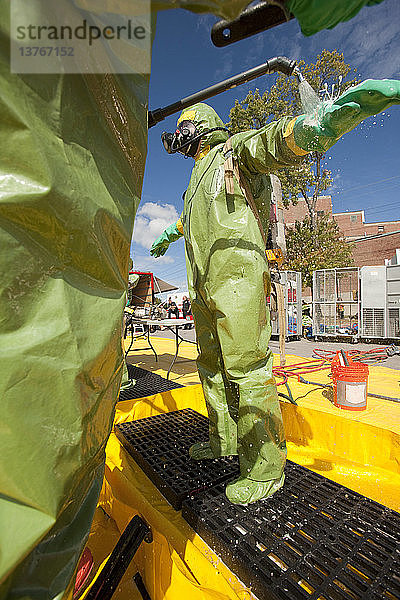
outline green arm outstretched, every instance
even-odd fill
[[[342,136],[356,127],[361,121],[386,109],[395,104],[400,104],[400,80],[367,80],[350,88],[332,103],[327,101],[321,102],[314,112],[293,118],[286,117],[270,123],[258,130],[252,130],[233,136],[232,141],[235,157],[239,159],[240,165],[246,175],[271,171],[299,163],[306,154],[313,151],[326,152]]]
[[[307,152],[313,151],[326,152],[341,136],[355,128],[361,121],[386,109],[395,104],[400,104],[400,81],[394,80],[374,80],[370,79],[350,88],[332,103],[324,102],[310,115],[300,115],[295,121],[293,128],[294,141],[297,146]]]
[[[183,236],[183,227],[182,222],[180,217],[177,222],[173,224],[166,228],[162,234],[156,239],[152,246],[150,250],[150,254],[156,258],[157,258],[165,254],[168,249],[169,245],[177,240]]]

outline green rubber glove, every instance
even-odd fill
[[[395,104],[400,104],[400,81],[394,80],[374,80],[370,79],[350,88],[332,103],[326,101],[321,103],[312,114],[301,115],[296,120],[293,130],[295,143],[303,150],[324,152],[330,148],[341,136],[355,128],[361,121],[386,109]]]
[[[341,22],[347,21],[351,19],[365,6],[372,6],[380,3],[384,0],[287,0],[285,5],[288,11],[294,14],[300,25],[303,35],[310,36],[326,28],[331,29]]]
[[[182,227],[180,226],[180,219],[175,223],[166,228],[162,234],[156,239],[152,246],[150,250],[150,254],[156,258],[157,258],[165,254],[170,244],[175,241],[182,237],[183,233],[178,227]]]

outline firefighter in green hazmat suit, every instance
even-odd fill
[[[189,451],[192,458],[203,459],[234,454],[239,454],[240,477],[226,487],[227,498],[234,503],[247,504],[270,496],[283,485],[286,448],[282,419],[272,369],[273,358],[268,346],[271,330],[266,300],[270,287],[270,277],[265,252],[265,235],[268,225],[272,187],[268,173],[300,162],[306,153],[313,150],[325,151],[364,118],[400,101],[400,82],[368,80],[344,93],[335,103],[322,103],[314,115],[283,118],[260,129],[236,134],[226,143],[229,135],[221,119],[209,105],[199,104],[183,111],[178,121],[175,134],[163,134],[162,141],[169,154],[177,151],[194,158],[195,163],[184,201],[184,210],[178,223],[169,227],[154,243],[150,251],[153,256],[164,254],[170,242],[184,234],[189,288],[200,353],[197,362],[210,420],[209,440],[194,445]]]

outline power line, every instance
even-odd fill
[[[390,191],[394,191],[400,188],[400,184],[395,181],[390,181],[381,186],[381,188],[375,190],[373,189],[365,191],[362,196],[356,196],[356,198],[366,197],[371,195],[384,194]],[[333,195],[337,194],[341,194],[339,201],[344,202],[348,193],[352,199],[354,196],[346,189],[337,189],[339,190],[333,191]]]
[[[164,271],[160,271],[162,270],[158,271],[158,272],[162,274],[158,276],[161,276],[162,278],[166,278],[166,277],[170,279],[174,277],[181,277],[186,276],[186,270],[178,271],[169,273]]]
[[[363,208],[348,210],[348,212],[352,212],[356,210],[360,211],[361,210],[373,212],[379,212],[385,210],[390,207],[395,207],[400,205],[400,200],[396,200],[394,201],[389,203],[385,203],[385,205],[381,206],[377,206],[376,203],[373,205],[368,206],[364,206]],[[358,197],[351,199],[354,200],[361,200],[364,198],[360,196]],[[339,210],[337,207],[336,211],[339,212],[346,212],[346,210]],[[340,199],[340,203],[345,203],[344,199]],[[335,200],[335,204],[339,204],[339,202]]]
[[[347,213],[358,211],[367,211],[367,210],[371,213],[383,211],[390,209],[394,207],[399,206],[399,201],[395,201],[391,203],[387,203],[382,206],[376,206],[376,204],[372,206],[365,207],[357,209],[338,211],[333,210],[333,213],[338,212],[344,213],[349,212]]]
[[[351,191],[356,189],[360,189],[388,181],[398,178],[400,178],[400,175],[396,175],[391,177],[375,181],[376,182],[369,182],[369,183],[358,186],[354,186],[351,188],[346,188],[346,193],[349,191]]]
[[[186,267],[187,266],[183,265],[177,269],[167,270],[169,269],[163,270],[164,275],[169,276],[169,277],[175,275],[175,274],[186,273]]]

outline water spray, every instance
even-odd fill
[[[318,106],[322,102],[318,95],[312,87],[305,78],[301,72],[297,65],[293,68],[293,75],[297,78],[298,86],[302,108],[304,113],[311,114]]]

